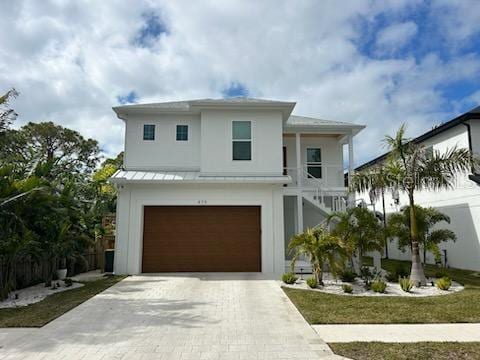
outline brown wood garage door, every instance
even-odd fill
[[[144,208],[144,224],[142,269],[143,273],[158,272],[261,272],[261,264],[260,207],[254,206],[149,206]]]

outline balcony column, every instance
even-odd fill
[[[296,133],[295,135],[296,155],[297,178],[297,186],[300,187],[302,186],[303,168],[301,161],[301,142],[300,133]]]
[[[301,193],[298,193],[297,198],[297,204],[296,209],[297,209],[296,213],[297,217],[297,234],[303,232],[303,197]]]
[[[350,186],[352,182],[352,178],[354,170],[354,164],[353,143],[353,134],[348,135],[348,153],[349,157],[348,178],[348,185]],[[349,196],[349,206],[354,206],[355,202],[355,193],[351,193]]]

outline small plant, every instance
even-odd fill
[[[375,267],[372,271],[368,266],[367,268],[366,266],[361,268],[361,277],[364,281],[366,290],[370,289],[372,281],[379,280],[381,279],[381,273]]]
[[[69,287],[73,285],[73,280],[70,278],[65,278],[64,281],[65,287]]]
[[[346,269],[340,273],[340,279],[344,282],[354,282],[357,275],[353,270],[349,269]]]
[[[292,272],[288,273],[283,274],[282,279],[283,282],[287,284],[294,284],[298,279],[298,277]]]
[[[351,285],[347,284],[343,284],[342,287],[342,291],[343,289],[344,293],[348,293],[349,294],[353,293],[353,289]]]
[[[316,288],[318,287],[318,283],[316,279],[313,276],[312,278],[308,278],[306,281],[307,285],[311,288]]]
[[[398,280],[400,286],[403,291],[409,293],[413,287],[414,285],[414,283],[407,277],[399,277]]]
[[[409,276],[409,271],[407,267],[403,265],[397,265],[394,269],[393,271],[389,272],[388,273],[386,277],[387,281],[391,282],[395,282],[399,281],[399,278],[405,278]]]
[[[371,283],[371,288],[374,292],[379,293],[385,293],[385,292],[387,285],[384,281],[380,280],[376,280]]]
[[[450,278],[446,277],[441,277],[443,278],[438,279],[435,283],[438,289],[446,291],[451,287],[452,282]]]

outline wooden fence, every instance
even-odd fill
[[[19,289],[40,283],[44,281],[46,263],[39,263],[35,262],[30,259],[26,259],[16,263],[16,288]],[[68,271],[68,276],[70,277],[82,272],[96,270],[98,267],[97,253],[93,251],[90,251],[83,255],[83,260],[78,260],[73,263],[71,262],[67,263]],[[4,269],[0,268],[0,276],[4,273]]]

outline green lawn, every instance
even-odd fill
[[[119,276],[112,276],[110,277],[105,277],[99,280],[88,282],[82,287],[54,294],[37,303],[23,307],[8,309],[0,309],[0,327],[41,327],[82,303],[113,285],[125,277]]]
[[[362,342],[353,342],[351,343],[330,343],[329,345],[336,354],[357,360],[379,360],[383,359],[396,360],[409,360],[413,359],[420,360],[424,359],[447,360],[469,360],[480,359],[480,342],[464,343],[438,343],[432,342],[410,343],[386,343],[372,342],[368,343]]]
[[[462,322],[480,322],[480,276],[476,273],[471,271],[455,269],[447,269],[449,276],[465,286],[465,290],[452,294],[432,297],[416,298],[394,297],[360,297],[337,295],[288,288],[284,288],[285,292],[310,324],[334,324],[399,323],[439,323]],[[391,260],[382,261],[382,267],[388,270],[400,263],[409,264],[408,262],[402,262]],[[427,266],[426,273],[432,276],[436,270],[434,266]]]

